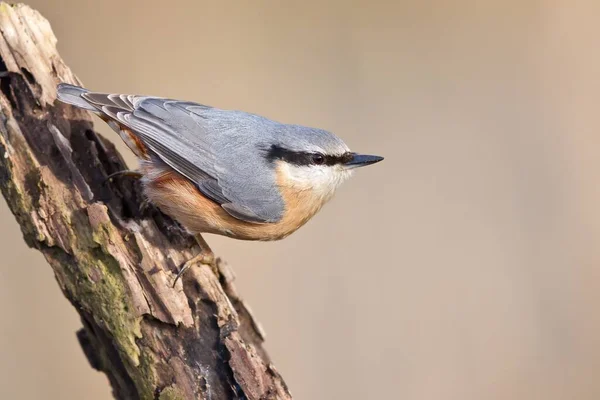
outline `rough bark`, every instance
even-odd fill
[[[42,252],[53,269],[60,288],[80,315],[83,325],[77,336],[91,365],[109,376],[115,398],[121,399],[292,399],[283,380],[274,368],[262,346],[263,335],[232,284],[233,273],[225,263],[220,264],[218,277],[208,266],[195,267],[172,289],[171,285],[179,266],[198,251],[193,240],[170,219],[151,206],[143,207],[139,184],[127,178],[104,182],[109,174],[127,168],[111,143],[94,132],[90,114],[56,102],[56,84],[62,81],[79,84],[78,80],[57,54],[55,37],[48,22],[37,12],[26,6],[0,3],[0,188],[20,226],[26,243]]]

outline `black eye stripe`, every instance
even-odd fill
[[[293,151],[274,145],[272,145],[267,151],[266,158],[271,161],[280,160],[299,166],[312,165],[328,165],[330,166],[338,164],[344,164],[352,159],[352,153],[346,153],[340,156],[328,155],[318,153],[300,152]]]

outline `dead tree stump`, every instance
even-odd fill
[[[47,20],[27,6],[0,3],[0,188],[19,224],[28,245],[41,251],[53,269],[60,288],[80,315],[83,325],[78,338],[92,366],[109,376],[115,399],[292,399],[283,380],[274,368],[262,346],[263,335],[232,284],[233,274],[226,264],[221,264],[219,276],[206,266],[194,268],[175,288],[170,288],[176,272],[183,262],[195,254],[194,241],[171,220],[152,207],[143,207],[139,184],[127,178],[106,182],[107,175],[127,168],[113,145],[94,131],[90,114],[56,102],[56,86],[60,81],[81,84],[56,51],[56,39]]]

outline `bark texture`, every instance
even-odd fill
[[[274,368],[262,346],[263,335],[232,284],[233,272],[221,261],[218,277],[208,266],[195,267],[172,289],[171,285],[179,266],[197,252],[194,241],[171,220],[151,206],[143,207],[140,188],[134,180],[126,178],[105,182],[107,175],[127,168],[113,145],[94,131],[90,114],[56,102],[56,85],[59,81],[81,84],[57,53],[55,37],[48,22],[37,12],[26,6],[0,3],[0,188],[19,224],[28,245],[41,251],[53,269],[60,288],[80,315],[83,325],[77,336],[91,365],[109,376],[116,399],[292,399],[283,380]]]

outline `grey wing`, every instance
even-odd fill
[[[277,186],[275,172],[269,163],[260,153],[254,134],[261,129],[269,132],[269,124],[274,122],[247,113],[221,110],[195,103],[152,97],[101,94],[88,92],[81,94],[83,98],[99,110],[132,130],[147,147],[171,167],[195,183],[202,194],[221,205],[225,211],[237,219],[258,223],[270,223],[280,221],[284,212],[284,203]]]

